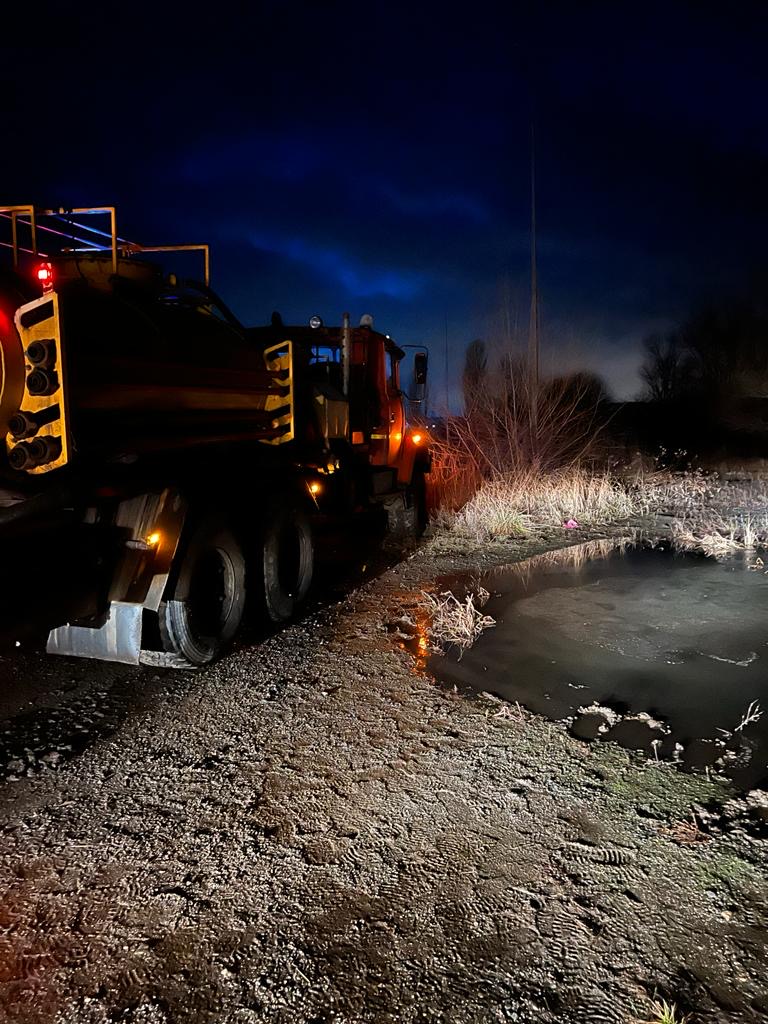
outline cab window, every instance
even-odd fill
[[[340,362],[340,352],[338,348],[334,346],[324,345],[313,345],[311,351],[310,364],[336,363]]]
[[[399,394],[400,388],[399,365],[399,360],[395,358],[391,351],[386,351],[386,365],[387,383],[388,389],[391,394]]]

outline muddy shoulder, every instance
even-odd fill
[[[612,1022],[651,1021],[654,1000],[667,1000],[699,1022],[768,1020],[768,898],[766,841],[741,828],[710,832],[698,826],[697,809],[716,810],[735,798],[727,783],[649,761],[612,745],[580,742],[558,725],[526,713],[500,716],[497,704],[443,687],[423,673],[389,628],[436,578],[454,572],[481,571],[561,546],[562,540],[547,538],[474,550],[429,543],[342,600],[256,647],[242,648],[210,671],[168,683],[149,706],[60,771],[3,789],[1,861],[6,888],[0,1004],[18,1021],[251,1022]]]

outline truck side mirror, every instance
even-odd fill
[[[427,380],[428,358],[426,353],[422,352],[417,352],[414,357],[414,382],[418,390],[426,387]]]
[[[408,372],[409,382],[409,387],[412,393],[405,392],[405,396],[409,402],[417,404],[423,403],[426,398],[427,387],[428,351],[422,346],[405,345],[403,349],[408,350],[418,349],[413,356],[412,373]]]

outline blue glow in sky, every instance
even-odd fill
[[[290,322],[318,313],[329,323],[344,312],[375,314],[377,325],[403,342],[431,345],[435,392],[443,394],[447,324],[449,393],[457,390],[465,345],[478,336],[497,346],[525,343],[529,303],[530,125],[535,121],[542,332],[545,363],[599,370],[617,395],[630,398],[637,390],[641,340],[648,332],[670,328],[701,300],[752,286],[764,278],[768,232],[767,7],[747,0],[736,7],[695,3],[482,5],[453,9],[443,4],[307,2],[212,8],[204,25],[158,7],[149,32],[142,17],[118,21],[105,9],[98,26],[75,25],[67,10],[54,14],[30,51],[15,43],[0,66],[10,151],[24,155],[39,146],[40,110],[47,110],[45,160],[5,161],[5,201],[67,205],[115,202],[125,235],[152,242],[211,241],[215,285],[244,321],[264,323],[275,308]],[[115,52],[98,79],[72,73],[105,35],[115,40]],[[51,112],[51,82],[66,82],[66,102]]]
[[[300,237],[283,237],[254,232],[250,239],[255,248],[263,253],[284,256],[303,267],[307,267],[321,276],[325,276],[345,294],[354,299],[361,299],[385,297],[403,300],[411,300],[424,293],[428,278],[426,274],[378,265],[367,266],[337,249],[312,243]]]

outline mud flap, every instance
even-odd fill
[[[107,619],[101,627],[96,628],[74,625],[65,625],[52,630],[49,635],[46,647],[48,653],[117,662],[136,665],[140,664],[143,603],[114,601],[110,603]]]
[[[153,575],[147,588],[144,602],[110,600],[106,620],[100,627],[66,624],[50,631],[46,647],[47,653],[132,664],[158,664],[153,661],[147,661],[146,655],[154,653],[142,650],[143,611],[148,610],[156,612],[168,581],[168,573]]]
[[[387,519],[387,530],[384,547],[390,550],[398,550],[413,545],[418,534],[417,529],[417,513],[415,507],[407,505],[404,492],[389,495],[382,503]]]
[[[161,492],[141,494],[120,502],[115,518],[116,525],[128,534],[110,584],[106,618],[101,626],[68,624],[55,628],[50,632],[46,647],[47,653],[117,662],[134,665],[145,663],[148,652],[142,650],[143,614],[145,610],[157,613],[163,598],[177,550],[186,512],[186,504],[181,495],[173,489],[167,488]]]
[[[134,665],[144,665],[166,668],[190,668],[189,662],[171,653],[142,649],[142,622],[144,609],[155,610],[153,592],[161,595],[167,581],[167,574],[156,576],[145,603],[114,601],[110,603],[107,619],[101,627],[91,627],[67,624],[52,630],[49,635],[46,647],[47,653],[75,657],[81,657]]]

